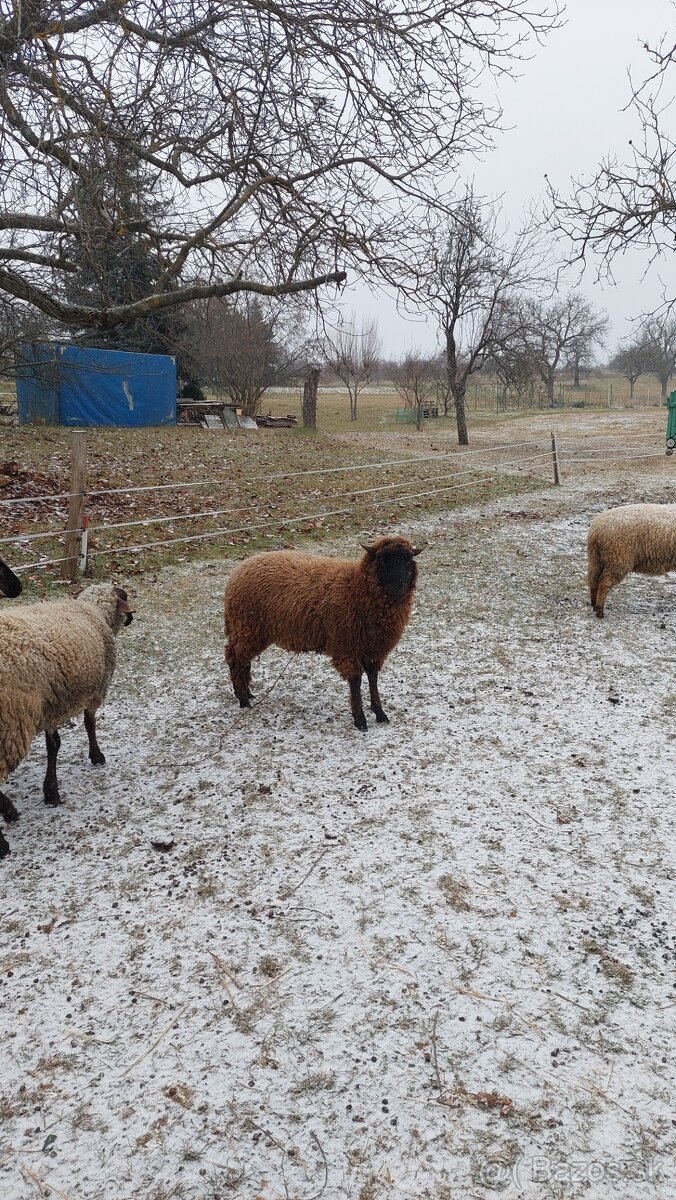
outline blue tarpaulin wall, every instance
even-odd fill
[[[119,352],[59,343],[35,343],[22,346],[17,356],[17,398],[20,424],[41,423],[71,426],[156,426],[176,423],[176,364],[172,356]]]

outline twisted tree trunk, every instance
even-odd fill
[[[316,428],[316,414],[318,385],[320,374],[320,368],[311,368],[305,381],[303,387],[302,414],[303,426],[307,428]]]

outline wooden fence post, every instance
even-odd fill
[[[70,493],[65,550],[65,560],[61,565],[61,579],[72,581],[76,575],[81,546],[84,511],[84,502],[86,486],[87,454],[87,439],[86,432],[82,430],[73,430],[71,438],[71,452]]]
[[[559,465],[557,441],[555,433],[552,430],[551,435],[551,439],[553,463],[554,479],[554,485],[560,485],[561,479],[560,481]]]

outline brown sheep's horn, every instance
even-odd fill
[[[376,552],[375,549],[372,545],[368,545],[363,543],[359,543],[362,547],[372,559],[374,557]]]
[[[424,544],[418,548],[414,548],[411,552],[413,557],[418,556],[423,550],[428,547]]]

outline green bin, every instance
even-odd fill
[[[666,435],[666,451],[667,455],[672,455],[676,446],[676,390],[668,396],[667,402],[668,412]]]

